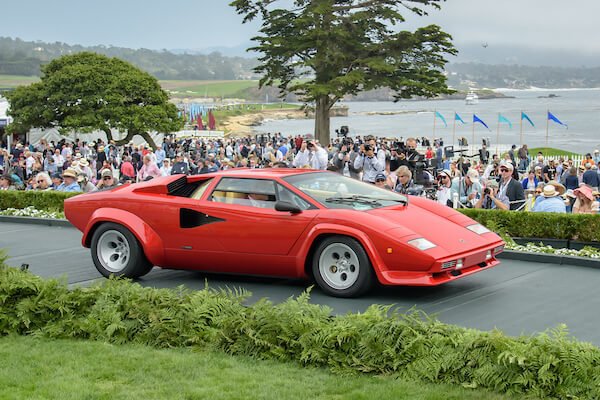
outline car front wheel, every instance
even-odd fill
[[[94,232],[91,243],[92,257],[94,263],[98,271],[105,277],[113,276],[121,276],[129,278],[138,278],[148,273],[152,268],[152,266],[144,255],[143,250],[136,237],[126,228],[121,225],[113,223],[104,223]]]
[[[312,268],[314,277],[320,288],[329,295],[340,297],[356,297],[365,293],[371,288],[373,281],[373,274],[370,261],[364,249],[359,242],[352,238],[343,236],[335,236],[324,239],[317,247],[314,255]]]

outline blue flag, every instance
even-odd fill
[[[562,122],[549,111],[548,112],[548,120],[551,120],[555,122],[568,128],[568,125],[567,125]]]
[[[498,122],[501,123],[507,123],[509,126],[511,130],[512,128],[512,123],[505,117],[500,114],[499,115]]]
[[[535,127],[534,123],[532,121],[528,116],[528,115],[523,112],[521,112],[521,120],[525,119],[526,120],[530,123],[532,127]]]
[[[443,122],[445,126],[446,127],[447,127],[447,123],[443,115],[441,114],[437,111],[435,111],[435,116],[441,119]]]
[[[455,121],[459,121],[464,124],[465,124],[465,123],[461,117],[455,112]]]
[[[484,126],[489,130],[491,130],[490,129],[486,123],[474,114],[473,115],[473,123],[479,122],[480,123]]]

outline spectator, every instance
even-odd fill
[[[138,171],[137,178],[139,182],[145,181],[149,176],[156,178],[162,176],[160,171],[156,164],[157,163],[152,162],[152,157],[148,152],[143,158],[143,164],[142,168]]]
[[[509,162],[504,162],[500,164],[500,170],[501,178],[499,184],[499,196],[506,196],[510,202],[510,210],[518,210],[524,202],[525,198],[524,191],[521,183],[514,179],[512,176],[514,170],[514,166]]]
[[[452,181],[452,195],[458,192],[460,203],[468,207],[472,206],[477,199],[481,197],[482,189],[479,179],[479,175],[475,169],[470,169],[463,178],[458,178]]]
[[[580,187],[574,190],[574,194],[576,197],[575,203],[573,205],[572,210],[573,214],[592,214],[595,212],[592,210],[595,199],[591,188],[583,183]]]
[[[486,209],[494,209],[509,210],[510,206],[509,199],[505,196],[498,193],[499,186],[497,180],[488,180],[486,183],[486,188],[484,189],[483,194],[475,204],[473,208]]]
[[[83,193],[87,193],[92,192],[97,190],[96,186],[94,186],[94,184],[89,181],[89,179],[88,175],[81,171],[78,175],[77,181]]]
[[[535,171],[534,170],[530,170],[527,177],[522,181],[522,185],[524,190],[534,191],[535,189],[538,185],[539,181],[535,175]]]
[[[547,212],[562,213],[566,213],[566,208],[565,203],[559,195],[559,193],[553,185],[546,185],[543,189],[542,195],[543,197],[543,201],[537,200],[535,205],[532,211],[537,212]]]
[[[114,177],[112,170],[108,169],[105,169],[101,171],[101,178],[96,187],[98,191],[99,190],[104,190],[111,189],[117,186],[118,186],[118,184]]]
[[[600,178],[598,175],[597,171],[593,170],[592,169],[592,164],[588,162],[584,164],[585,170],[584,174],[583,172],[582,181],[583,183],[589,186],[594,190],[598,190],[600,186]]]
[[[378,173],[375,178],[375,186],[376,186],[383,189],[391,190],[391,188],[390,186],[386,184],[386,179],[387,179],[384,173]]]
[[[453,206],[453,200],[451,196],[451,188],[452,184],[451,171],[444,169],[438,174],[439,184],[437,194],[437,202],[444,205],[451,207]]]
[[[57,191],[68,192],[80,192],[81,189],[77,182],[77,173],[74,169],[68,168],[63,173],[63,183],[59,185],[56,189]]]
[[[3,174],[5,175],[0,176],[0,190],[16,190],[16,188],[13,184],[13,180],[12,176],[8,174]]]
[[[35,186],[32,188],[35,190],[46,191],[53,190],[52,183],[53,183],[51,178],[50,177],[47,172],[39,172],[35,177]]]

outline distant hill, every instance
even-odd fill
[[[236,56],[227,56],[217,51],[201,53],[208,50],[179,49],[158,51],[146,49],[132,49],[102,45],[90,47],[60,43],[29,42],[0,36],[0,75],[39,76],[41,65],[63,55],[84,51],[91,51],[126,60],[146,71],[161,80],[195,81],[200,80],[246,80],[259,78],[252,70],[259,63],[256,58]],[[557,62],[561,55],[549,50],[530,50],[530,54],[518,47],[498,47],[492,50],[492,45],[485,47],[481,45],[458,46],[461,52],[457,58],[452,58],[446,68],[449,84],[456,89],[477,88],[527,88],[532,86],[547,88],[575,88],[600,87],[600,67],[563,67],[555,65],[546,66],[524,65],[533,60]],[[260,99],[277,97],[278,91],[273,89],[261,90],[247,88],[248,93],[239,93],[241,98],[249,97]],[[582,55],[573,51],[564,51],[563,56],[565,63],[572,62]],[[248,43],[229,49],[231,54],[239,54],[252,43]],[[386,99],[390,96],[389,92],[383,91],[368,94],[377,98]],[[590,65],[600,65],[600,55],[589,55]],[[459,62],[465,60],[471,62]]]
[[[28,42],[23,40],[4,37],[0,37],[0,74],[13,75],[38,76],[41,72],[39,66],[63,55],[86,51],[90,51],[126,60],[155,76],[159,79],[168,80],[224,80],[249,79],[253,77],[252,69],[258,64],[256,59],[240,57],[227,57],[217,52],[206,54],[175,54],[166,50],[156,51],[145,49],[132,49],[100,45],[91,47],[61,43]]]

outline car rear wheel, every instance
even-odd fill
[[[121,276],[129,278],[138,278],[148,273],[153,267],[144,255],[143,250],[136,237],[126,228],[121,225],[113,223],[104,223],[94,232],[91,243],[92,257],[94,263],[98,271],[105,277],[114,276]]]
[[[352,238],[343,236],[334,236],[325,239],[317,246],[313,259],[313,275],[320,288],[328,294],[338,297],[356,297],[365,293],[371,288],[373,281],[373,275],[370,261],[365,251],[359,242]]]

